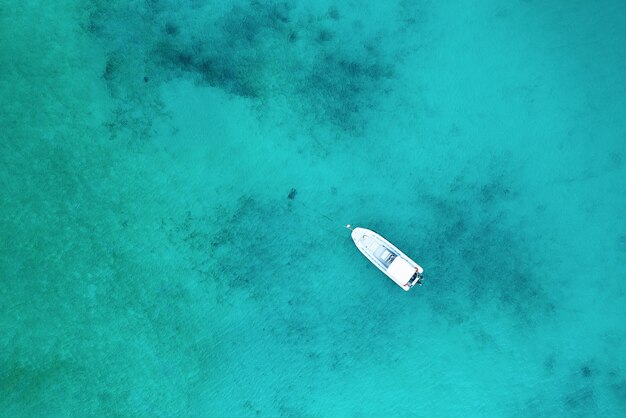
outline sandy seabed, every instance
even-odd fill
[[[622,416],[626,414],[625,282],[626,238],[626,7],[622,1],[576,2],[344,2],[151,0],[122,2],[65,0],[60,2],[6,1],[0,7],[0,278],[0,416],[264,416],[273,417]],[[388,238],[425,268],[425,285],[406,294],[365,260],[352,244],[345,223],[371,228]]]

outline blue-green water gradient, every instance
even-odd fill
[[[621,1],[389,1],[220,1],[168,0],[137,1],[65,0],[57,2],[5,1],[0,8],[0,416],[82,416],[455,417],[459,416],[616,417],[626,415],[626,116],[626,4]],[[347,222],[380,232],[425,268],[425,285],[406,293],[371,265],[351,242]]]

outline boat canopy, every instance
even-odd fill
[[[416,268],[409,263],[401,257],[396,257],[393,261],[389,266],[387,270],[388,275],[399,285],[406,285],[407,283],[416,272]]]

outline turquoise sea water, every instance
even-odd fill
[[[623,1],[343,2],[154,0],[122,2],[67,0],[53,2],[5,0],[0,11],[0,416],[19,416],[508,417],[617,417],[626,415],[626,6]],[[369,263],[352,244],[346,222],[379,231],[425,268],[425,286],[405,293]]]

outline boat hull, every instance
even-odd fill
[[[351,236],[355,244],[361,253],[367,258],[380,270],[384,273],[404,290],[407,291],[416,284],[421,284],[419,280],[424,269],[387,240],[375,232],[365,228],[358,227],[353,229]]]

